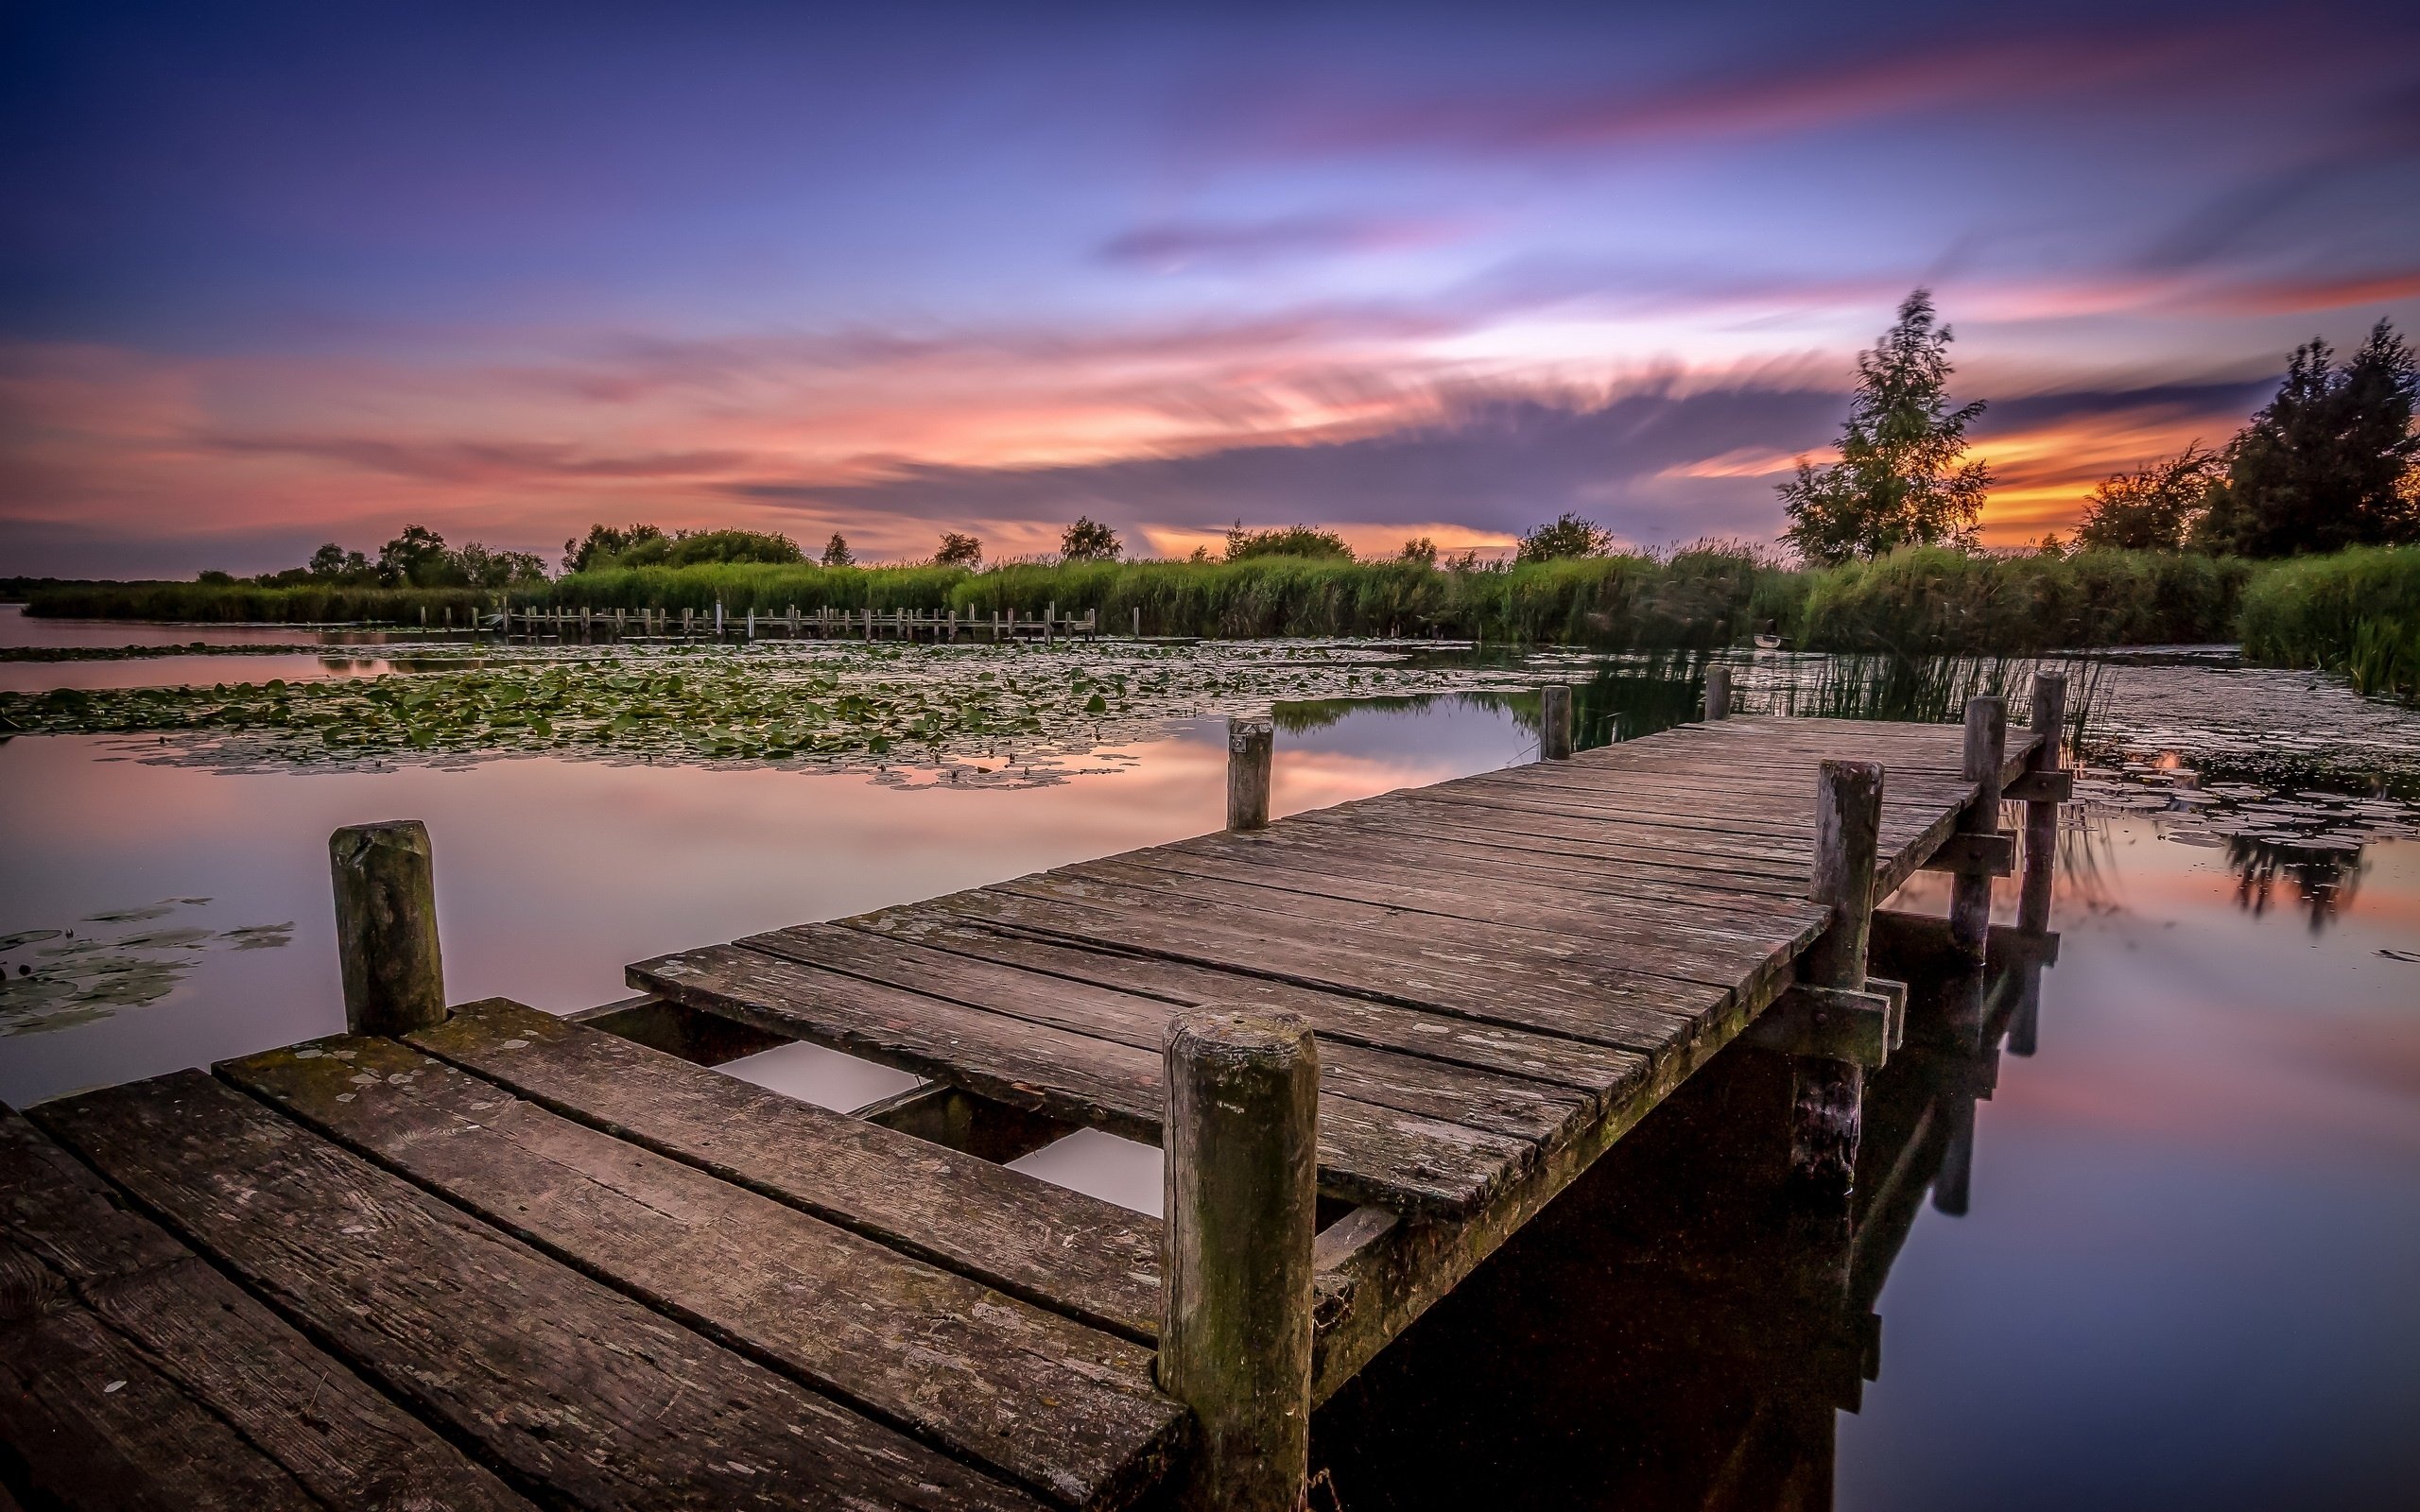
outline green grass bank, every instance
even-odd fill
[[[1406,563],[1267,558],[1230,562],[1011,564],[982,572],[925,566],[828,569],[811,564],[742,563],[606,570],[574,575],[512,594],[517,604],[783,613],[791,607],[1038,613],[1098,611],[1104,629],[1125,631],[1138,610],[1147,634],[1217,637],[1429,636],[1634,649],[1709,649],[1770,630],[1806,649],[1905,655],[2025,655],[2064,647],[2241,641],[2255,661],[2347,671],[2368,691],[2411,694],[2420,677],[2420,548],[2405,546],[2267,563],[2186,553],[2096,551],[2063,557],[1996,558],[1921,548],[1832,569],[1787,571],[1742,550],[1718,548],[1458,570]],[[28,597],[33,614],[220,623],[376,621],[409,626],[493,606],[496,592],[186,583],[36,586]]]
[[[2420,702],[2420,545],[2385,548],[2358,548],[2326,557],[2293,559],[2267,566],[2246,590],[2240,618],[2241,638],[2247,657],[2269,664],[2343,671],[2360,692]]]

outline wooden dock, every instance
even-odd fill
[[[498,1000],[446,1007],[417,825],[339,832],[334,843],[351,1033],[0,1115],[0,1484],[34,1504],[103,1507],[955,1507],[1288,1506],[1301,1495],[1309,1414],[1702,1066],[1736,1041],[1790,1058],[1797,1108],[1784,1140],[1809,1203],[1850,1202],[1863,1075],[1906,1035],[1904,988],[1867,974],[1867,945],[1910,971],[1978,973],[1986,950],[2046,954],[2047,856],[2027,855],[2028,933],[1988,927],[1989,881],[2014,865],[2001,800],[2055,807],[2060,685],[2045,678],[2030,726],[2010,734],[1996,699],[1977,700],[1964,728],[1737,717],[1267,823],[1268,727],[1237,723],[1228,831],[900,907],[655,957],[629,969],[641,998],[564,1019]],[[1167,1223],[1048,1184],[1001,1164],[1082,1126],[1169,1146]],[[780,1096],[708,1068],[784,1040],[810,1040],[928,1078],[912,1092],[846,1115]],[[1959,874],[1946,919],[1870,908],[1925,867]],[[1546,751],[1561,757],[1569,702],[1549,699]]]

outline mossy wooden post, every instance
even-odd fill
[[[1831,922],[1800,960],[1800,977],[1815,987],[1864,991],[1884,770],[1878,764],[1825,760],[1820,765],[1814,870],[1808,897],[1832,909]],[[1789,1170],[1793,1181],[1822,1193],[1843,1193],[1851,1188],[1861,1134],[1862,1067],[1851,1061],[1805,1056],[1792,1057],[1793,1090]]]
[[[2048,929],[2060,804],[2055,799],[2029,800],[2025,808],[2023,866],[2018,919],[2019,929],[2035,934]],[[2031,730],[2040,740],[2028,756],[2028,770],[2036,773],[2057,773],[2062,767],[2060,742],[2066,713],[2066,679],[2063,674],[2036,672],[2031,687]]]
[[[1142,635],[1142,626],[1141,621],[1142,611],[1140,606],[1136,606],[1132,609],[1132,638],[1139,640]]]
[[[1196,1451],[1176,1502],[1189,1512],[1295,1512],[1306,1499],[1313,1331],[1313,1245],[1317,1198],[1317,1053],[1307,1023],[1296,1014],[1207,1007],[1172,1020],[1164,1040],[1167,1108],[1166,1123],[1164,1314],[1157,1367],[1160,1386],[1193,1409],[1199,1423]]]
[[[1269,719],[1236,718],[1228,721],[1229,749],[1227,798],[1227,828],[1232,831],[1251,831],[1264,828],[1269,824],[1273,757],[1273,723]]]
[[[431,845],[424,826],[418,820],[397,820],[337,829],[330,840],[337,936],[348,1031],[359,1035],[398,1036],[441,1024],[447,1019],[434,898]]]
[[[1707,721],[1722,720],[1729,717],[1731,706],[1731,687],[1729,667],[1716,663],[1705,669],[1704,716]]]
[[[1574,732],[1572,691],[1567,684],[1550,684],[1542,688],[1541,758],[1548,760],[1568,760],[1572,756]]]

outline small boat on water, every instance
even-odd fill
[[[1760,633],[1754,636],[1754,644],[1758,650],[1776,650],[1782,647],[1783,640],[1780,635]]]

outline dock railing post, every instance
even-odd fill
[[[1566,684],[1549,684],[1541,688],[1542,711],[1540,758],[1547,760],[1569,760],[1573,754],[1574,730],[1572,688]]]
[[[2024,830],[2023,870],[2018,920],[2020,929],[2034,934],[2048,928],[2060,804],[2058,799],[2036,799],[2027,802]],[[2031,687],[2031,730],[2039,739],[2028,757],[2028,770],[2038,773],[2056,773],[2062,768],[2061,739],[2065,722],[2066,683],[2064,674],[2036,672]]]
[[[1978,785],[1978,795],[1962,813],[1958,827],[1961,833],[1998,834],[2007,722],[2004,698],[1978,695],[1965,705],[1962,776]],[[1971,868],[1955,874],[1949,913],[1951,939],[1962,951],[1979,959],[1987,939],[1993,878],[1988,870]]]
[[[348,1031],[363,1035],[398,1036],[441,1023],[447,1019],[434,900],[432,855],[427,831],[419,820],[399,820],[338,828],[330,840],[337,939]]]
[[[1195,1453],[1176,1503],[1189,1512],[1297,1512],[1307,1493],[1317,1180],[1318,1056],[1307,1023],[1296,1014],[1205,1007],[1174,1018],[1164,1039],[1166,1086],[1164,1313],[1157,1365],[1159,1385],[1192,1409],[1199,1424]]]
[[[1227,799],[1227,828],[1233,832],[1263,829],[1269,824],[1273,757],[1273,722],[1264,718],[1233,718],[1228,721],[1229,751]]]
[[[1866,988],[1867,950],[1876,870],[1876,847],[1885,770],[1877,764],[1824,760],[1820,765],[1814,866],[1809,898],[1832,909],[1832,922],[1800,960],[1801,978],[1815,987],[1858,991]],[[1855,1062],[1802,1055],[1791,1058],[1793,1088],[1789,1170],[1793,1179],[1824,1192],[1844,1192],[1852,1188],[1861,1131],[1862,1067]]]
[[[1729,718],[1731,707],[1731,683],[1729,667],[1715,663],[1704,670],[1704,718],[1710,722]]]

